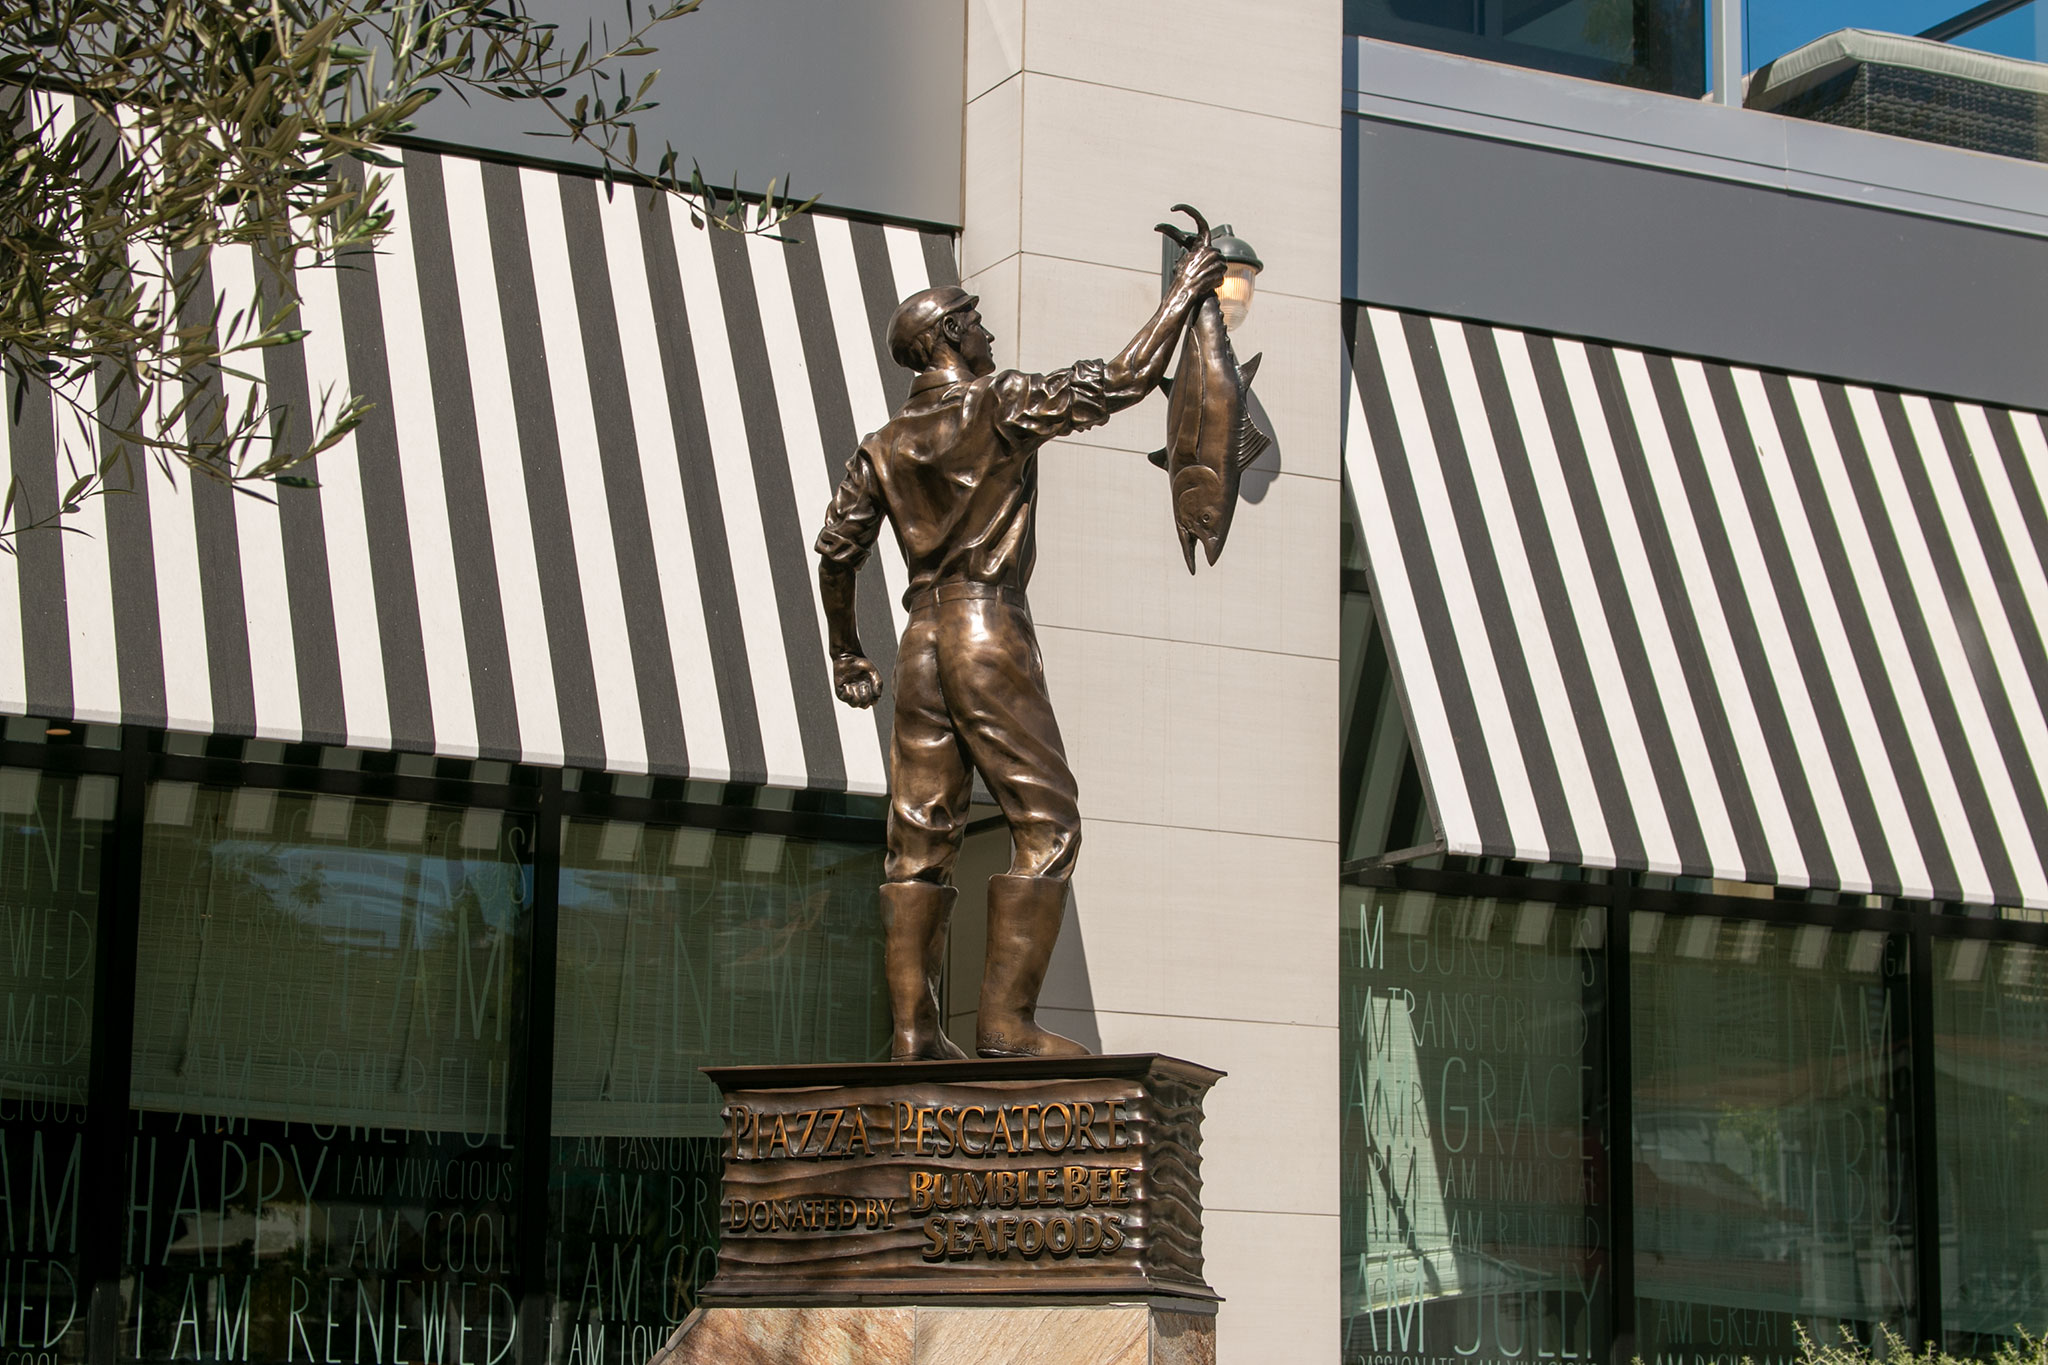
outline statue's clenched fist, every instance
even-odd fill
[[[1191,299],[1215,289],[1225,277],[1226,267],[1220,251],[1206,242],[1190,249],[1179,261],[1175,270],[1174,286]]]
[[[855,654],[835,655],[833,660],[835,693],[844,704],[859,708],[872,707],[882,694],[883,687],[879,672],[866,657]]]

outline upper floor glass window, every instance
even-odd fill
[[[2048,161],[2042,110],[2048,107],[2048,67],[2039,63],[2043,32],[2040,0],[2022,4],[1997,0],[1957,9],[1958,1],[1810,5],[1801,0],[1746,0],[1744,105],[1778,114],[2019,159]]]
[[[2048,36],[2048,15],[2037,0],[1997,11],[1967,0],[1744,0],[1744,71],[1751,71],[1824,35],[1850,27],[1894,34],[1935,38],[1958,47],[2029,60],[2041,60],[2042,39]]]
[[[1975,25],[1951,40],[1956,46],[2039,62],[2048,57],[2048,6],[2036,0]]]
[[[1706,89],[1705,17],[1702,0],[1345,0],[1346,32],[1521,66],[1696,98]]]

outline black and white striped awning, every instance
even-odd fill
[[[906,293],[956,278],[951,237],[815,214],[792,224],[787,243],[692,227],[686,206],[576,176],[409,150],[391,190],[397,228],[375,256],[299,276],[309,336],[301,346],[264,351],[264,381],[302,408],[326,392],[367,395],[376,408],[348,442],[318,459],[316,489],[280,489],[277,507],[150,470],[132,492],[89,502],[68,535],[26,534],[18,560],[0,556],[0,711],[218,733],[868,792],[885,790],[886,708],[854,712],[831,698],[810,540],[858,437],[883,423],[908,382],[877,340],[891,308]],[[4,435],[25,498],[47,507],[94,433],[65,428],[48,401],[31,401]],[[887,536],[859,599],[866,642],[890,668],[906,575]],[[216,252],[210,282],[230,316],[255,288],[247,251]]]
[[[2047,441],[2041,415],[1361,306],[1346,315],[1353,369],[1344,455],[1383,629],[1402,691],[1411,739],[1446,848],[1453,852],[1991,904],[2048,906],[2048,801],[2036,766],[2048,761],[2048,582]]]

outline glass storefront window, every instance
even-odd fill
[[[1798,1358],[1794,1320],[1825,1343],[1845,1326],[1867,1343],[1884,1322],[1912,1341],[1915,1299],[1910,1048],[1906,943],[1883,933],[1636,912],[1630,932],[1637,1350],[1646,1361],[1741,1358],[1783,1362]]]
[[[2048,1334],[2048,948],[1973,940],[1936,940],[1932,989],[1941,1230],[1940,1239],[1943,1322],[1949,1351],[1988,1357],[1996,1345],[2024,1330],[2037,1337]]]
[[[134,1124],[123,1226],[122,1358],[504,1365],[514,1348],[514,1155],[508,1122],[525,988],[522,945],[532,910],[531,825],[499,812],[253,788],[222,790],[163,780],[150,785],[145,816],[131,1099]]]
[[[87,1182],[113,1178],[85,1168],[85,1127],[93,1009],[102,841],[114,807],[114,780],[102,775],[75,777],[0,767],[0,993],[4,993],[5,1033],[0,1042],[0,1191],[5,1193],[6,1239],[0,1254],[0,1352],[44,1365],[84,1360],[86,1348],[86,1293],[80,1277],[81,1215]]]
[[[562,821],[551,1056],[528,1049],[533,817],[485,808],[162,779],[142,793],[134,1013],[124,1170],[96,1171],[86,1121],[95,1029],[122,1020],[122,1002],[94,998],[103,932],[100,879],[116,803],[113,776],[0,768],[0,952],[8,1026],[0,1044],[0,1188],[8,1221],[0,1348],[38,1365],[80,1365],[109,1342],[121,1361],[220,1360],[379,1365],[605,1365],[650,1357],[695,1305],[717,1254],[718,1100],[702,1065],[882,1058],[889,1042],[873,891],[882,874],[879,845],[586,817]],[[1624,943],[1606,944],[1607,909],[1345,885],[1340,940],[1342,1342],[1346,1365],[1605,1360],[1615,1349],[1609,1074],[1628,1074],[1635,1340],[1622,1346],[1654,1365],[1796,1360],[1796,1324],[1820,1339],[1918,1331],[1916,1238],[1935,1235],[1946,1349],[1982,1358],[2048,1317],[2048,945],[1935,936],[1925,1018],[1913,1016],[1905,933],[1638,910]],[[553,1076],[545,1212],[519,1172],[523,1086]],[[110,1336],[87,1339],[93,1246],[121,1263]],[[1610,964],[1627,966],[1630,1058],[1609,1060]],[[1915,1169],[1939,1195],[1938,1231],[1921,1232]],[[553,1305],[527,1335],[517,1321],[525,1303]],[[1937,1145],[1914,1152],[1916,1101]],[[1934,1066],[1914,1088],[1914,1031]]]
[[[1604,911],[1347,887],[1342,890],[1341,965],[1343,1348],[1345,1362],[1554,1360],[1605,1361],[1609,1352],[1608,1155],[1606,1148]]]
[[[1345,32],[1511,64],[1690,97],[1699,96],[1706,88],[1705,15],[1701,0],[1345,0]]]
[[[571,820],[564,833],[558,934],[549,1278],[558,1316],[547,1358],[558,1365],[646,1360],[687,1315],[715,1265],[720,1109],[717,1090],[697,1069],[708,1064],[886,1060],[889,1034],[874,897],[883,872],[879,846],[620,821]]]

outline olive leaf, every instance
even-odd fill
[[[425,104],[441,94],[529,102],[551,111],[560,135],[594,150],[608,186],[615,179],[689,197],[693,219],[722,229],[768,234],[811,206],[770,191],[758,199],[677,176],[678,152],[667,146],[652,171],[640,168],[636,116],[652,108],[653,71],[629,78],[620,63],[656,55],[649,31],[695,10],[701,0],[649,5],[645,21],[617,39],[593,29],[573,47],[510,0],[0,0],[0,370],[9,389],[4,418],[37,421],[27,399],[54,395],[60,458],[81,473],[50,506],[11,483],[0,509],[0,550],[25,531],[56,524],[89,497],[136,487],[142,461],[235,485],[315,486],[289,470],[340,443],[369,410],[363,398],[326,393],[308,413],[270,396],[246,356],[305,338],[297,282],[305,271],[338,268],[385,237],[393,220],[386,193],[396,148]],[[254,271],[257,299],[228,298],[214,272],[224,248],[238,249]]]

